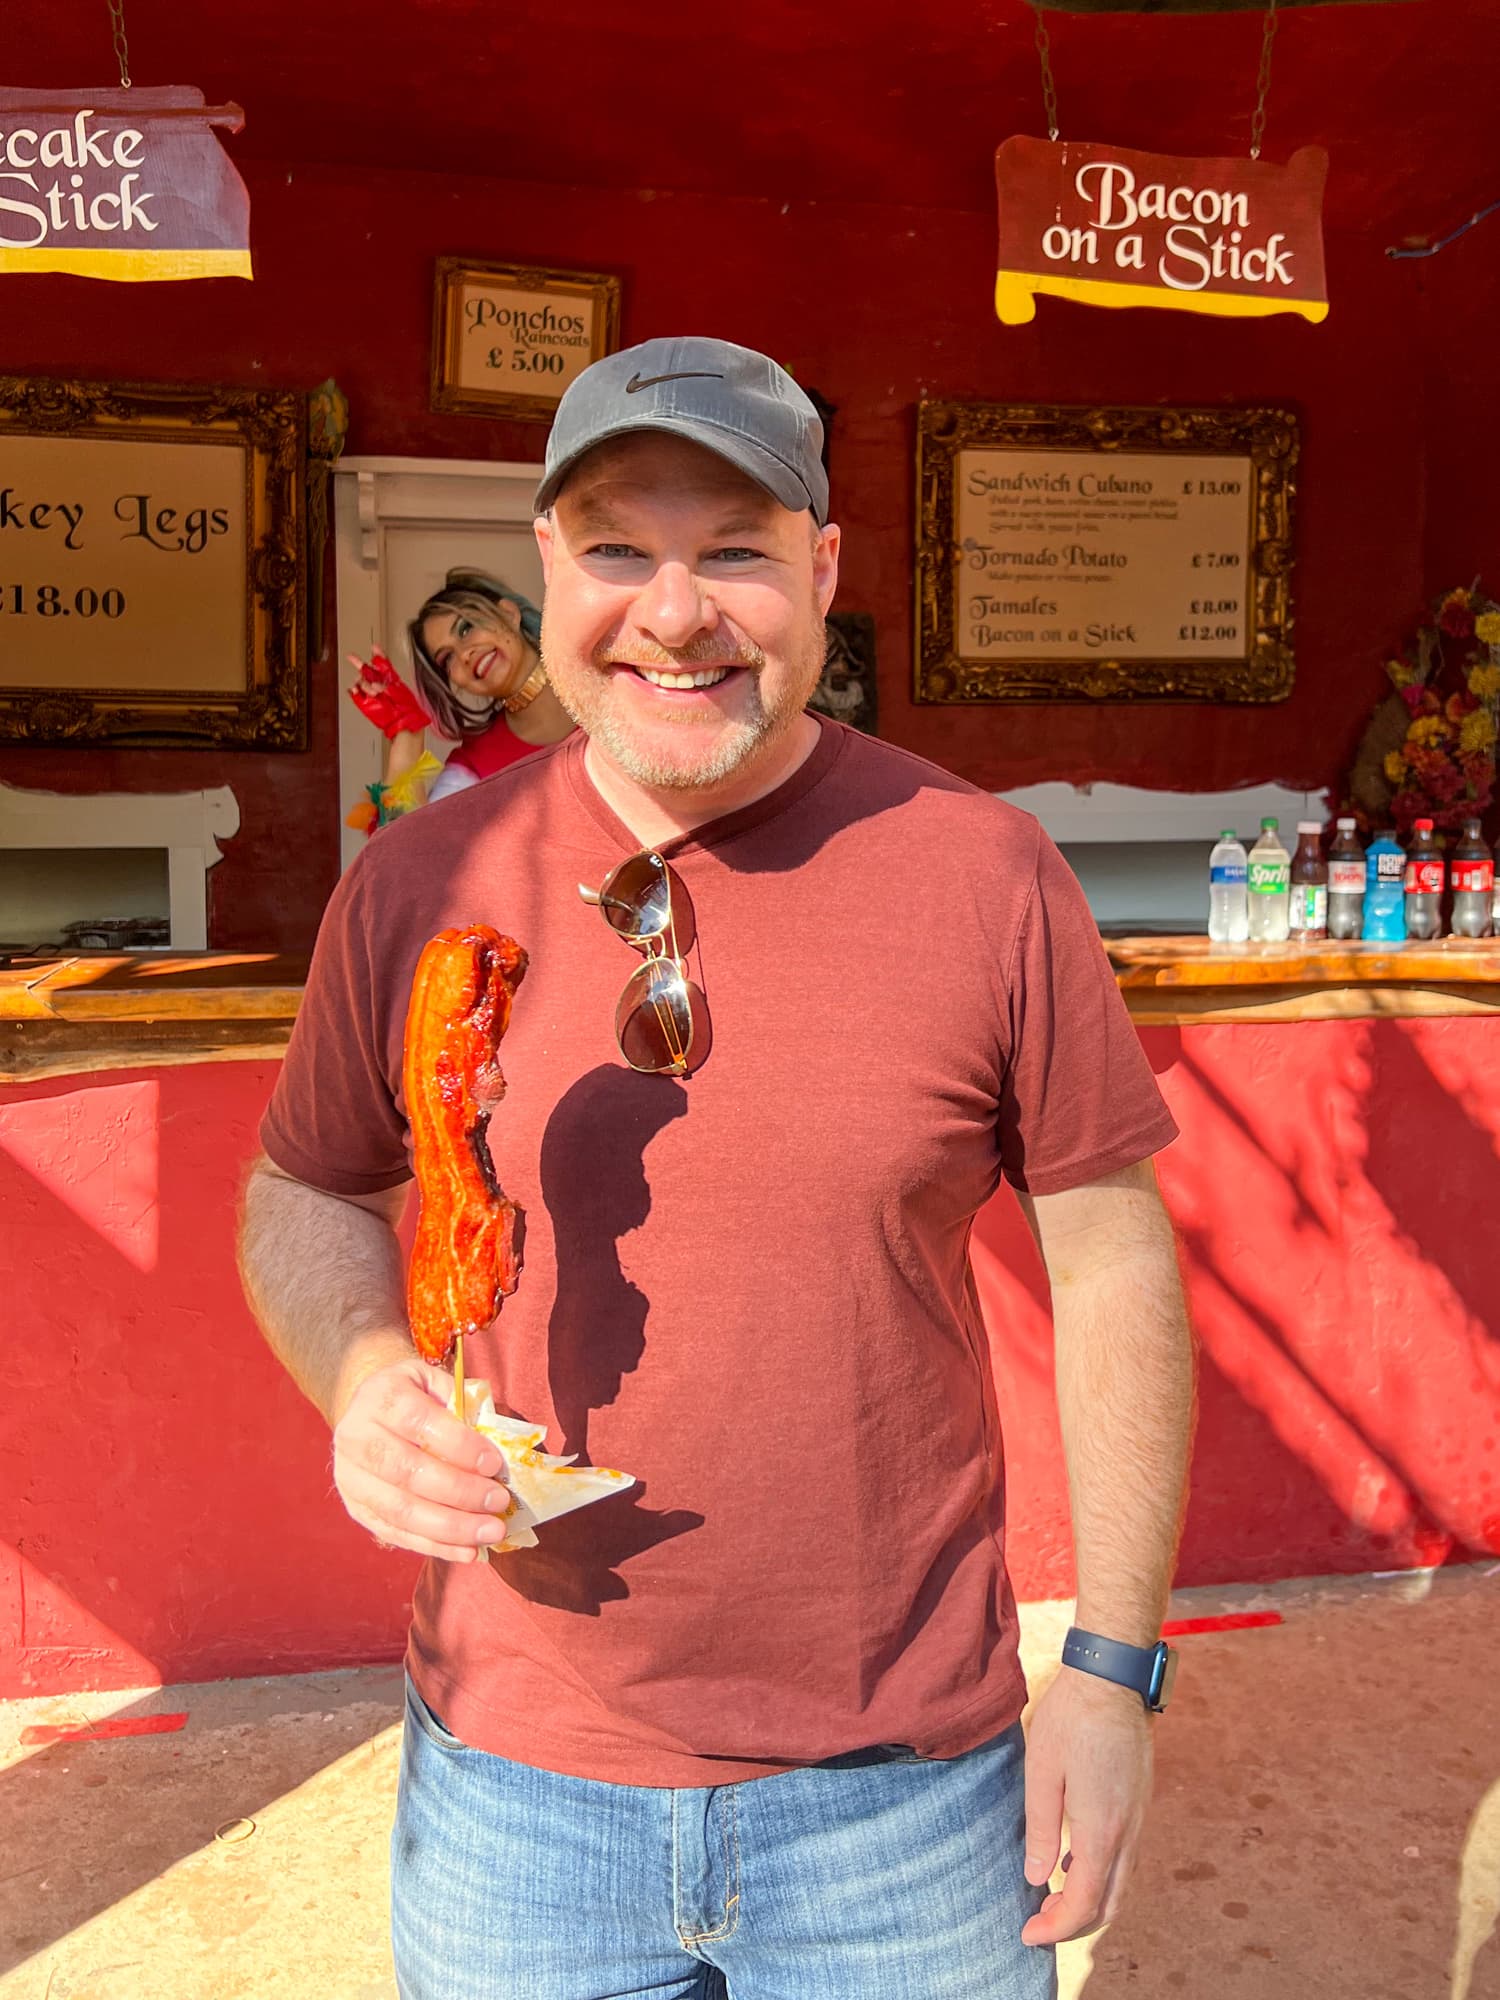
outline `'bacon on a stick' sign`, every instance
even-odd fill
[[[205,106],[202,92],[189,86],[68,91],[0,87],[0,273],[59,273],[121,282],[251,276],[248,192],[215,137],[213,127],[238,131],[244,116],[237,105]]]
[[[1021,325],[1035,316],[1035,296],[1044,293],[1104,307],[1149,306],[1223,316],[1260,316],[1290,312],[1318,322],[1327,316],[1320,213],[1328,159],[1320,149],[1303,148],[1284,166],[1243,159],[1186,159],[1015,135],[997,149],[1000,237],[995,309],[1003,323]]]

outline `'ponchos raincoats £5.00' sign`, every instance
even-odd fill
[[[999,147],[996,156],[1000,236],[995,310],[1006,324],[1023,324],[1035,317],[1035,296],[1043,293],[1105,307],[1146,306],[1249,318],[1291,311],[1317,323],[1327,314],[1320,212],[1328,158],[1319,148],[1301,148],[1285,166],[1244,159],[1185,159],[1016,135]]]
[[[236,132],[244,122],[238,105],[206,106],[201,91],[189,86],[78,91],[0,88],[0,274],[53,273],[129,282],[251,276],[248,192],[213,134],[215,125]]]

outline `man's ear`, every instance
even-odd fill
[[[550,512],[534,518],[533,528],[543,568],[544,584],[550,584],[555,549],[553,521]]]
[[[837,586],[841,531],[837,525],[830,524],[818,534],[813,553],[814,584],[820,614],[826,615],[833,601]]]

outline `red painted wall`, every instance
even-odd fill
[[[1058,777],[1198,789],[1277,779],[1318,787],[1337,778],[1381,684],[1379,658],[1407,628],[1426,588],[1497,564],[1495,488],[1470,414],[1477,396],[1492,398],[1493,225],[1425,265],[1387,260],[1383,222],[1335,233],[1327,244],[1332,317],[1317,329],[1292,318],[1234,324],[1154,312],[1107,313],[1045,300],[1032,327],[1002,330],[992,313],[994,226],[992,212],[753,201],[249,163],[256,281],[109,287],[65,278],[6,278],[0,371],[311,386],[333,373],[351,397],[353,452],[537,459],[543,429],[428,411],[432,259],[448,250],[623,272],[627,342],[668,331],[711,331],[770,349],[837,405],[832,456],[835,509],[847,532],[842,605],[877,614],[883,732],[990,788]],[[910,703],[913,409],[921,395],[1067,402],[1291,402],[1304,416],[1302,527],[1296,583],[1298,684],[1287,704],[1267,709],[1026,706],[959,710]],[[306,947],[337,868],[335,645],[314,668],[313,746],[305,756],[5,749],[0,777],[59,790],[234,785],[243,828],[212,877],[212,942],[223,947]],[[1361,209],[1345,187],[1341,215]]]
[[[224,1063],[66,1079],[0,1091],[0,1263],[9,1289],[0,1414],[0,1696],[328,1666],[398,1654],[414,1567],[353,1528],[330,1492],[327,1433],[262,1346],[240,1301],[232,1260],[232,1210],[273,1066]],[[1204,1351],[1199,1458],[1179,1578],[1190,1584],[1405,1566],[1500,1553],[1500,1314],[1493,1273],[1493,1194],[1500,1111],[1491,1022],[1430,1021],[1148,1030],[1143,1038],[1185,1135],[1162,1165]],[[1041,1273],[1013,1200],[1003,1194],[980,1221],[973,1255],[992,1330],[1009,1457],[1011,1570],[1023,1596],[1066,1595],[1072,1578],[1064,1485],[1051,1398],[1049,1333]]]

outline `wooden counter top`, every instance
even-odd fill
[[[19,961],[0,967],[0,1082],[95,1070],[209,1060],[254,1059],[280,1055],[290,1034],[307,973],[307,958],[259,954],[98,955]]]
[[[307,972],[307,958],[264,954],[161,954],[37,959],[0,967],[0,1083],[104,1069],[278,1056],[290,1034]],[[1109,939],[1106,947],[1132,1016],[1141,1026],[1500,1013],[1500,939],[1395,945],[1355,944],[1214,946],[1204,937]]]
[[[1500,939],[1444,939],[1425,944],[1413,941],[1397,944],[1323,942],[1315,944],[1217,945],[1202,936],[1109,940],[1105,945],[1123,990],[1170,986],[1215,987],[1253,987],[1271,984],[1342,985],[1409,983],[1500,983]]]
[[[1133,1018],[1142,1024],[1363,1018],[1500,1013],[1500,939],[1444,939],[1432,942],[1215,945],[1203,936],[1111,939],[1105,945]]]

